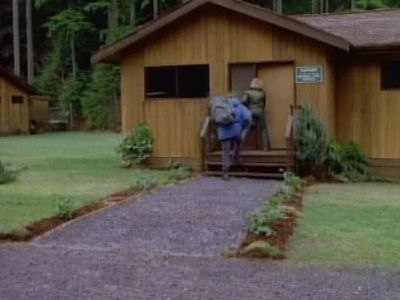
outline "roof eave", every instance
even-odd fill
[[[120,59],[120,52],[160,29],[174,22],[188,13],[208,3],[216,5],[253,18],[288,30],[307,37],[346,51],[350,51],[350,43],[342,38],[320,30],[305,23],[286,16],[280,15],[255,6],[249,5],[237,0],[195,0],[184,3],[181,7],[166,15],[146,25],[134,33],[103,48],[91,57],[91,63],[94,64],[104,62],[118,63]]]

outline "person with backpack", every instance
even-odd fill
[[[263,89],[263,83],[262,79],[258,78],[254,78],[251,83],[250,89],[246,90],[242,98],[242,103],[247,106],[251,113],[252,117],[261,133],[262,142],[264,151],[267,151],[271,149],[270,137],[269,133],[268,126],[265,115],[266,95]]]
[[[242,137],[242,133],[251,125],[251,113],[241,102],[238,98],[231,94],[228,98],[219,97],[215,97],[212,99],[211,110],[211,118],[217,126],[218,139],[221,143],[222,157],[222,161],[223,165],[222,169],[223,173],[223,179],[227,180],[229,177],[228,173],[231,165],[235,163],[239,163],[241,147],[243,142]],[[233,150],[233,156],[231,153]]]

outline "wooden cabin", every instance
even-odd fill
[[[253,139],[253,145],[248,144],[244,156],[249,168],[253,166],[256,173],[277,174],[291,164],[287,151],[287,138],[290,134],[291,108],[306,102],[311,103],[326,125],[331,136],[343,141],[352,140],[360,144],[371,159],[378,161],[392,160],[400,161],[400,87],[400,43],[399,30],[400,10],[374,12],[373,25],[365,26],[370,13],[293,17],[284,16],[237,0],[191,0],[126,37],[102,49],[91,58],[93,63],[103,62],[121,64],[121,74],[122,130],[127,133],[137,122],[146,121],[150,126],[156,141],[151,162],[154,166],[161,166],[171,159],[180,160],[198,169],[202,167],[202,162],[211,171],[220,164],[219,153],[208,147],[205,154],[199,134],[207,111],[209,95],[223,95],[231,91],[241,92],[248,87],[252,78],[257,76],[263,79],[267,97],[266,113],[271,135],[273,151],[266,153],[259,150],[257,139]]]
[[[49,99],[46,97],[39,96],[38,91],[18,77],[9,73],[3,69],[0,68],[0,135],[23,133],[29,133],[29,126],[30,120],[36,120],[38,116],[42,119],[36,121],[39,121],[46,119],[46,113],[48,119],[48,111]]]

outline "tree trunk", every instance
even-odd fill
[[[72,70],[73,78],[76,78],[77,74],[77,66],[76,55],[75,42],[75,38],[76,37],[72,36],[70,41],[71,53],[71,58]]]
[[[314,14],[318,13],[318,0],[312,0],[312,13]]]
[[[32,0],[26,0],[26,23],[27,45],[27,75],[28,83],[31,85],[34,79],[34,50],[33,43],[32,22]]]
[[[131,0],[130,3],[130,26],[134,28],[136,25],[136,0]]]
[[[356,8],[356,0],[351,0],[351,9],[353,12]]]
[[[277,12],[278,13],[282,14],[282,0],[273,0],[273,11]]]
[[[319,3],[319,12],[320,14],[324,13],[324,0],[320,0]]]
[[[111,10],[110,21],[109,28],[115,29],[114,28],[118,27],[118,20],[119,14],[118,1],[116,0],[111,0],[111,7],[110,5]]]
[[[153,0],[153,19],[156,19],[159,15],[159,4],[158,0]]]
[[[18,0],[13,0],[12,2],[13,14],[13,40],[14,68],[14,72],[17,76],[21,76],[20,59],[20,50],[19,29],[19,13]]]

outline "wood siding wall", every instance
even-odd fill
[[[380,60],[375,58],[368,60],[362,60],[345,63],[338,69],[337,78],[338,83],[337,88],[337,97],[336,106],[337,116],[336,120],[337,134],[339,140],[344,141],[351,140],[361,145],[363,149],[370,158],[381,159],[400,159],[400,90],[381,90],[380,69]]]
[[[122,61],[122,128],[125,133],[135,124],[141,121],[148,121],[155,135],[155,147],[153,156],[157,158],[173,157],[197,161],[200,155],[198,139],[198,132],[202,121],[206,113],[207,99],[196,99],[144,100],[144,66],[152,66],[198,64],[210,64],[210,87],[212,95],[227,94],[229,87],[229,64],[244,62],[295,61],[296,65],[323,65],[325,70],[325,82],[321,84],[306,84],[296,85],[297,103],[311,102],[325,121],[331,133],[334,133],[335,118],[334,113],[334,82],[333,69],[328,59],[330,48],[320,43],[292,33],[219,8],[207,7],[184,18],[168,28],[164,29],[135,48],[125,52]]]
[[[1,99],[0,106],[0,134],[27,133],[29,129],[29,117],[28,96],[27,94],[3,78],[0,78],[0,95]],[[11,100],[12,96],[21,96],[25,98],[23,104],[13,104]]]
[[[34,120],[43,125],[47,125],[49,120],[49,103],[50,99],[49,97],[41,96],[30,96],[29,99],[29,118],[30,120]]]

